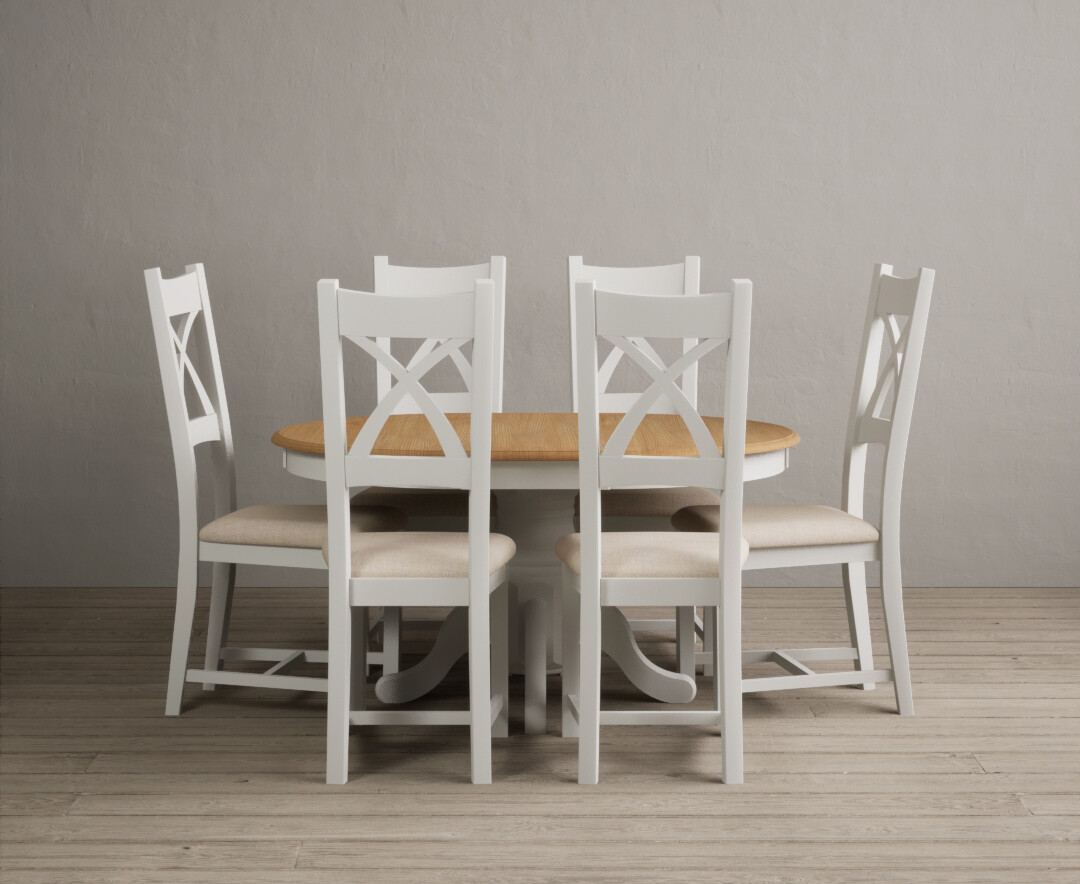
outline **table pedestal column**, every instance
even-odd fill
[[[555,544],[563,535],[573,532],[573,511],[576,490],[530,490],[497,490],[498,506],[497,531],[511,537],[517,545],[517,552],[510,565],[511,599],[510,659],[512,673],[524,672],[525,626],[524,618],[518,615],[533,598],[543,599],[547,613],[547,669],[557,672],[562,660],[561,635],[561,606],[562,566],[555,554]]]

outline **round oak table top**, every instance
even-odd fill
[[[560,413],[499,412],[492,415],[492,461],[576,461],[578,457],[577,413]],[[670,414],[649,414],[643,419],[627,449],[627,454],[638,456],[694,456],[698,453],[682,417]],[[372,450],[373,454],[391,456],[441,456],[442,449],[426,417],[417,413],[389,416]],[[745,454],[750,455],[778,452],[795,446],[800,440],[798,433],[784,426],[760,421],[747,421]],[[272,436],[271,442],[287,451],[319,456],[324,454],[323,421],[311,421],[283,427]],[[466,414],[447,414],[448,419],[467,450],[470,416]],[[601,449],[623,415],[619,414],[600,414]],[[722,449],[723,418],[703,417],[718,446]],[[351,446],[367,417],[347,418],[348,441]]]

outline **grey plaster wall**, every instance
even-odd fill
[[[142,282],[143,268],[206,262],[236,434],[241,502],[319,499],[320,488],[284,473],[268,437],[280,424],[319,416],[314,283],[322,275],[369,286],[374,253],[405,263],[462,263],[500,252],[509,258],[506,404],[518,410],[564,410],[570,404],[565,259],[572,252],[602,263],[661,263],[700,253],[707,287],[744,275],[756,282],[750,415],[794,426],[804,435],[788,474],[750,489],[752,501],[838,501],[844,423],[872,262],[934,266],[939,276],[908,462],[904,533],[906,580],[911,585],[1074,585],[1080,582],[1080,389],[1078,268],[1080,229],[1080,6],[1075,2],[271,2],[11,2],[0,4],[3,408],[0,579],[7,585],[168,585],[175,577],[176,515],[171,455]],[[836,581],[832,573],[768,577],[768,581]],[[298,578],[247,572],[253,582]]]

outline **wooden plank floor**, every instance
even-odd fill
[[[840,688],[750,696],[746,699],[746,785],[731,788],[718,783],[720,738],[712,728],[602,728],[600,786],[576,785],[576,743],[558,737],[557,680],[551,678],[548,735],[522,735],[521,679],[512,679],[511,737],[494,745],[494,787],[470,786],[465,729],[379,728],[353,733],[351,782],[342,788],[323,785],[324,701],[315,696],[226,687],[208,694],[189,684],[182,717],[163,718],[172,593],[164,590],[2,590],[2,594],[2,680],[0,748],[1,879],[7,884],[203,882],[508,881],[722,880],[796,882],[1079,881],[1080,860],[1080,589],[909,589],[907,602],[917,717],[897,717],[891,684],[870,692]],[[748,647],[840,644],[847,634],[840,590],[747,590],[745,638]],[[234,617],[234,643],[324,646],[325,604],[320,590],[239,590]],[[605,670],[605,696],[614,707],[641,702],[617,671]],[[459,706],[465,697],[464,670],[459,666],[430,702]],[[648,652],[670,665],[674,650],[667,636],[645,636]],[[406,651],[421,653],[431,633],[410,631]],[[880,609],[874,606],[875,640],[884,653]],[[712,690],[702,678],[700,704]],[[191,657],[202,654],[200,630]]]

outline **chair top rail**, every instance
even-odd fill
[[[202,307],[202,301],[198,283],[197,273],[193,270],[176,277],[160,279],[160,293],[167,315],[171,318],[180,314],[188,314],[198,312]]]
[[[698,257],[687,257],[683,263],[645,267],[606,267],[583,264],[579,256],[570,257],[570,269],[571,285],[586,278],[596,281],[598,290],[612,291],[631,294],[672,296],[686,294],[686,282],[688,278],[697,278]]]
[[[643,294],[631,294],[609,291],[596,285],[597,334],[604,336],[640,336],[642,328],[648,329],[648,338],[720,338],[726,340],[730,333],[731,293],[712,293],[673,298]]]
[[[375,256],[376,293],[402,297],[420,297],[467,293],[473,293],[476,279],[493,278],[493,268],[501,263],[505,274],[505,258],[497,257],[480,264],[451,267],[419,267],[391,265],[387,256]]]
[[[398,297],[351,290],[341,288],[338,303],[338,315],[341,334],[350,338],[398,338],[425,339],[472,338],[472,306],[473,292],[427,296],[417,296],[409,299],[404,310]]]

